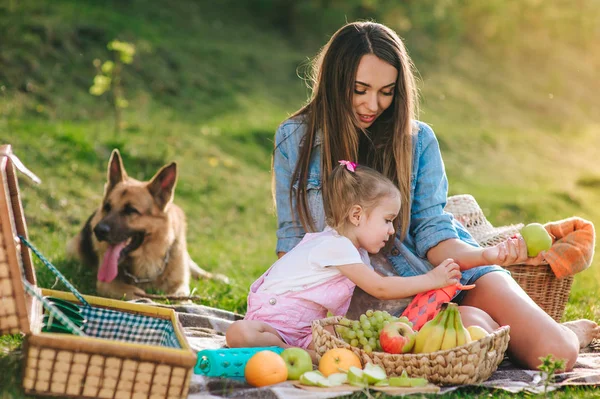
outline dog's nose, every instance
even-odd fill
[[[108,236],[110,232],[110,227],[108,224],[104,223],[99,223],[94,229],[94,233],[99,241],[104,241],[108,239]]]

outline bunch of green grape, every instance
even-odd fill
[[[336,327],[336,331],[343,340],[352,346],[363,349],[366,353],[370,353],[374,351],[382,351],[379,340],[379,335],[384,326],[392,322],[401,321],[413,326],[405,316],[399,317],[393,316],[386,311],[374,310],[368,310],[363,314],[361,314],[358,320],[351,320],[345,317],[341,319]]]

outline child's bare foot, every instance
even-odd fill
[[[562,323],[562,325],[568,328],[576,334],[580,344],[580,348],[583,348],[587,346],[591,343],[593,339],[600,339],[600,327],[596,322],[586,319],[578,319],[580,320],[571,321]]]

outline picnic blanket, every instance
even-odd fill
[[[254,388],[242,382],[229,379],[211,378],[199,375],[193,375],[188,399],[213,398],[266,398],[281,399],[285,398],[298,399],[323,399],[343,396],[352,392],[318,392],[306,391],[296,388],[289,382],[278,384],[270,387]],[[205,349],[215,349],[224,347],[225,339],[224,334],[228,325],[243,316],[230,312],[201,305],[163,305],[174,309],[177,313],[191,347],[197,351]],[[487,381],[475,386],[504,390],[513,393],[524,391],[535,393],[545,392],[543,380],[538,371],[520,369],[506,359]],[[550,386],[547,390],[555,390],[567,385],[589,386],[600,385],[600,341],[596,340],[588,347],[583,349],[572,372],[557,374],[555,383]],[[442,387],[439,393],[444,394],[467,386],[458,387]]]

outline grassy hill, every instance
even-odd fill
[[[273,216],[269,175],[273,133],[279,122],[304,100],[303,82],[296,79],[296,67],[307,56],[294,50],[277,32],[258,29],[259,22],[229,11],[224,13],[214,6],[183,2],[158,10],[148,8],[141,2],[132,2],[121,10],[118,1],[109,11],[95,2],[60,2],[51,6],[29,1],[13,11],[23,23],[6,25],[7,36],[16,40],[3,55],[8,67],[3,73],[8,84],[2,98],[5,111],[0,123],[0,136],[3,142],[10,142],[24,163],[39,175],[44,183],[39,187],[22,180],[24,202],[32,238],[49,257],[62,266],[66,239],[73,235],[101,199],[108,157],[113,147],[121,149],[126,167],[132,176],[142,179],[151,177],[161,165],[176,160],[181,166],[175,201],[187,211],[190,253],[206,268],[228,272],[236,283],[232,287],[218,286],[220,290],[235,290],[235,295],[218,295],[231,298],[230,309],[242,311],[245,304],[244,293],[255,270],[268,266],[273,258],[275,220]],[[114,38],[135,42],[138,48],[136,59],[124,76],[126,95],[132,107],[125,111],[126,129],[117,136],[112,131],[112,115],[106,98],[95,98],[87,92],[95,73],[92,61],[96,58],[107,59],[106,43]],[[90,273],[87,278],[76,282],[83,291],[92,293],[94,282]]]
[[[181,166],[175,201],[186,211],[188,219],[188,247],[193,258],[204,268],[229,275],[233,283],[205,282],[194,284],[195,294],[205,298],[202,303],[244,313],[248,285],[274,261],[276,220],[270,190],[270,158],[275,127],[306,100],[308,92],[298,73],[345,18],[342,12],[329,20],[323,31],[300,33],[283,30],[266,14],[244,7],[233,1],[212,3],[180,0],[160,6],[137,0],[104,2],[66,0],[49,2],[7,0],[0,3],[0,142],[10,143],[21,160],[44,181],[39,187],[20,175],[21,190],[31,239],[83,293],[94,293],[94,272],[64,258],[65,244],[101,200],[108,158],[113,148],[119,148],[130,176],[146,180],[162,165],[175,160]],[[402,31],[420,72],[421,120],[431,124],[439,138],[450,181],[451,194],[470,193],[475,196],[493,224],[556,220],[577,214],[600,224],[600,167],[597,162],[600,155],[599,84],[595,78],[599,54],[587,53],[553,37],[538,37],[531,46],[517,49],[500,43],[448,42],[421,31]],[[124,115],[125,129],[116,136],[108,99],[87,93],[95,72],[92,60],[109,58],[106,43],[116,38],[134,43],[138,50],[134,63],[124,69],[125,94],[130,104]],[[592,268],[576,277],[566,316],[599,318],[599,302],[587,295],[600,287],[600,274],[596,260]],[[55,278],[41,266],[38,270],[39,286],[54,286]]]

